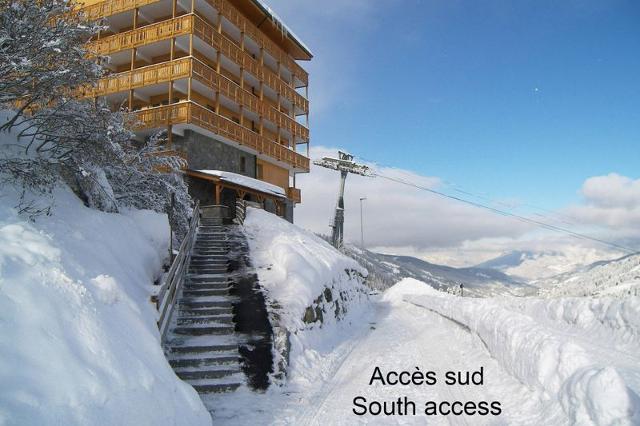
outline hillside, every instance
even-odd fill
[[[462,283],[466,294],[476,296],[486,296],[494,294],[525,294],[533,292],[533,288],[518,280],[502,272],[493,269],[477,267],[463,268],[457,268],[430,263],[420,259],[408,256],[400,256],[376,253],[353,246],[347,246],[345,250],[347,254],[355,259],[368,269],[371,276],[369,282],[374,288],[385,289],[405,278],[412,278],[422,281],[439,290],[453,292],[458,292]]]
[[[512,251],[477,265],[478,268],[488,268],[503,272],[517,280],[533,284],[537,281],[565,273],[573,272],[602,259],[611,259],[616,256],[599,250],[573,247],[563,251],[549,250],[542,251],[528,250],[520,250]]]
[[[536,283],[540,288],[540,294],[553,297],[566,296],[612,296],[617,297],[640,296],[640,255],[636,254],[609,261],[598,261],[575,272],[561,274],[551,278],[540,281]]]

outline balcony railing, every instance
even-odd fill
[[[301,203],[301,192],[299,188],[292,187],[288,187],[290,188],[287,188],[287,197],[296,203]]]
[[[302,82],[304,86],[308,85],[308,73],[290,56],[274,42],[265,35],[251,22],[247,19],[227,0],[206,0],[211,4],[226,18],[243,32],[250,37],[262,48],[288,69]]]
[[[106,0],[94,4],[82,7],[81,11],[86,15],[89,20],[96,20],[137,8],[160,1],[158,0]]]
[[[160,128],[168,125],[183,124],[192,124],[248,147],[257,152],[288,164],[293,167],[305,172],[309,172],[309,159],[298,153],[280,144],[250,130],[193,102],[180,102],[180,103],[137,111],[136,116],[138,120],[138,128]]]
[[[290,56],[274,42],[265,35],[251,22],[247,19],[227,0],[206,0],[231,22],[243,32],[253,39],[257,44],[287,68],[302,82],[304,86],[308,85],[308,73]],[[106,0],[87,6],[80,8],[86,15],[89,20],[96,20],[154,3],[160,0]]]
[[[110,55],[122,50],[130,49],[174,37],[192,33],[194,15],[185,15],[183,16],[152,24],[136,29],[120,33],[94,41],[88,43],[87,50],[97,55]]]
[[[309,138],[309,130],[304,126],[247,90],[242,88],[230,79],[218,73],[214,69],[194,58],[188,57],[148,66],[109,76],[100,80],[94,88],[86,88],[82,93],[87,97],[95,97],[122,92],[154,84],[162,83],[184,78],[192,77],[240,105],[262,116],[277,126],[285,129],[306,142]]]
[[[258,79],[294,104],[300,107],[303,111],[308,112],[308,101],[293,88],[265,66],[260,65],[258,61],[234,43],[216,31],[214,27],[202,19],[193,14],[189,14],[111,36],[89,43],[88,50],[98,55],[109,55],[119,51],[133,48],[178,36],[192,33],[226,56]]]

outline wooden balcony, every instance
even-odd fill
[[[81,11],[85,14],[88,19],[93,21],[97,20],[120,13],[154,3],[160,0],[107,0],[81,7]]]
[[[278,45],[265,35],[227,0],[206,0],[212,5],[226,18],[248,36],[251,38],[262,48],[288,69],[302,82],[304,87],[308,85],[308,73]]]
[[[243,15],[227,0],[205,0],[215,8],[226,18],[253,40],[262,48],[288,69],[302,82],[304,87],[308,85],[308,74],[301,66],[273,41],[262,33],[258,28]],[[87,6],[80,8],[86,15],[89,20],[96,20],[154,3],[160,0],[106,0]]]
[[[166,127],[167,125],[192,124],[245,146],[260,154],[264,154],[272,158],[285,163],[298,170],[304,172],[309,172],[309,158],[302,155],[282,145],[248,129],[193,102],[181,102],[175,104],[136,111],[136,118],[138,119],[137,128],[142,129],[148,128],[150,129]]]
[[[183,35],[192,33],[227,57],[292,103],[300,107],[304,112],[308,112],[309,108],[308,101],[287,83],[269,69],[262,65],[248,53],[231,41],[216,31],[214,27],[198,16],[189,14],[107,37],[89,43],[88,50],[98,55],[110,55],[119,51],[130,49]]]
[[[268,103],[247,90],[243,89],[233,81],[217,72],[197,59],[189,57],[140,68],[131,71],[115,74],[99,80],[97,86],[84,89],[83,93],[84,97],[95,97],[122,92],[150,85],[191,77],[197,80],[243,107],[254,112],[305,141],[309,141],[309,130],[293,118],[278,110]]]
[[[287,197],[296,203],[301,203],[301,192],[299,188],[292,187],[288,187],[290,188],[287,188]]]
[[[179,36],[190,34],[192,31],[194,19],[194,15],[185,15],[183,16],[152,24],[136,29],[120,33],[87,43],[87,50],[93,54],[107,56],[123,50],[130,49]]]

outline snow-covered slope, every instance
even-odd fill
[[[593,304],[584,299],[489,298],[479,299],[458,297],[435,291],[425,296],[422,288],[419,295],[405,295],[404,300],[438,313],[466,327],[480,338],[493,357],[511,374],[523,383],[540,391],[559,402],[570,424],[591,425],[631,425],[640,423],[640,341],[639,337],[640,299],[627,297],[624,304],[604,298]]]
[[[308,371],[301,375],[306,356],[314,356],[313,351],[329,351],[335,345],[334,328],[349,326],[349,319],[358,317],[368,306],[368,295],[364,280],[367,272],[355,261],[339,252],[319,237],[263,210],[249,208],[244,226],[248,238],[252,262],[258,273],[260,283],[265,292],[279,345],[282,350],[278,356],[285,356],[284,362],[289,365],[288,372],[294,377],[308,377]]]
[[[548,297],[569,296],[600,296],[605,295],[618,297],[631,296],[640,296],[640,255],[636,254],[610,261],[597,262],[576,272],[559,275],[536,283],[540,288],[540,294]]]
[[[370,281],[372,286],[381,289],[388,288],[404,278],[412,278],[422,281],[439,290],[458,292],[462,283],[467,294],[478,296],[487,296],[495,294],[525,294],[534,290],[531,287],[497,270],[477,267],[465,268],[457,268],[430,263],[414,257],[383,254],[373,252],[348,245],[345,249],[347,254],[355,259],[368,269],[371,275]]]
[[[533,282],[560,274],[571,272],[602,259],[610,259],[616,257],[610,253],[590,248],[572,247],[574,248],[566,248],[562,251],[513,251],[480,264],[475,267],[498,270],[520,281]]]
[[[210,416],[194,390],[175,376],[162,351],[155,321],[157,313],[149,298],[153,282],[160,270],[167,248],[169,231],[166,216],[147,211],[131,211],[120,214],[108,214],[86,208],[67,187],[59,187],[54,194],[55,205],[50,216],[41,216],[34,222],[24,220],[13,207],[17,202],[18,195],[5,185],[0,200],[0,425],[71,425],[162,424],[203,425],[211,423]]]

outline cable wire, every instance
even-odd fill
[[[566,234],[579,239],[587,240],[618,249],[631,254],[637,253],[639,251],[615,243],[572,231],[568,229],[553,225],[513,213],[495,208],[484,204],[469,200],[442,192],[411,182],[405,181],[404,180],[383,175],[376,172],[373,176],[378,177],[400,184],[409,186],[446,198],[461,202],[476,207],[488,210],[492,212],[503,216],[507,216],[526,223],[532,224],[545,229]]]

